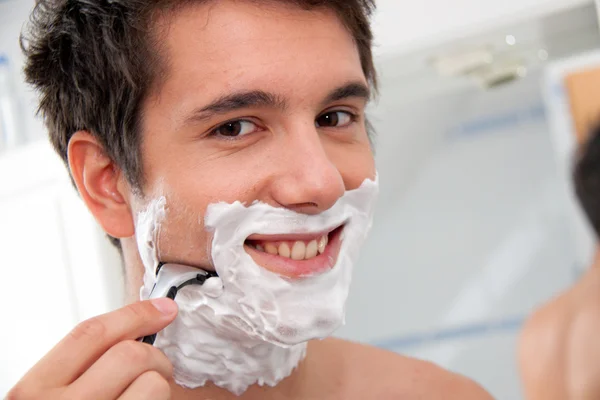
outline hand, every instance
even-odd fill
[[[147,399],[161,400],[170,398],[170,387],[169,382],[172,378],[172,365],[161,351],[149,345],[136,341],[136,338],[156,333],[172,322],[177,314],[177,304],[168,298],[136,303],[110,313],[96,317],[81,323],[60,342],[26,374],[8,394],[7,400],[31,400],[35,399],[54,400],[115,400]]]

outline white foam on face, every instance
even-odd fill
[[[179,314],[175,321],[158,335],[155,346],[163,350],[174,366],[174,379],[180,385],[190,388],[202,387],[209,381],[238,395],[254,384],[274,386],[291,374],[306,354],[307,340],[329,337],[344,321],[345,305],[350,285],[352,268],[372,221],[373,208],[378,189],[377,181],[366,180],[358,189],[346,192],[331,209],[317,215],[307,215],[257,202],[247,207],[238,202],[231,204],[221,203],[209,205],[205,218],[205,227],[213,232],[211,256],[219,277],[209,279],[204,286],[187,286],[178,293],[176,300],[179,306]],[[244,241],[253,234],[268,235],[318,233],[334,229],[344,224],[339,255],[333,268],[321,274],[294,280],[280,276],[257,265],[244,249]],[[144,278],[143,299],[152,287],[155,278]],[[145,264],[147,275],[153,276],[155,266]],[[221,286],[218,297],[211,286]],[[140,253],[148,248],[141,246]]]
[[[166,198],[162,196],[149,202],[145,210],[139,213],[136,219],[136,241],[139,253],[143,264],[145,268],[144,279],[144,284],[139,292],[142,299],[147,299],[156,281],[156,276],[155,272],[159,263],[158,242],[161,224],[166,216]]]

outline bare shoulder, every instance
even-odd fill
[[[545,365],[550,361],[555,361],[556,349],[563,348],[565,343],[568,329],[572,316],[572,311],[574,303],[574,295],[577,288],[572,288],[568,291],[563,293],[546,304],[534,312],[527,320],[521,332],[519,340],[519,357],[522,367],[538,364]],[[549,357],[550,353],[554,357]]]
[[[323,348],[326,352],[341,358],[345,376],[347,382],[357,382],[351,389],[353,398],[375,398],[387,399],[408,397],[413,398],[442,399],[487,400],[492,398],[483,388],[468,378],[452,373],[437,366],[432,363],[407,357],[391,352],[369,346],[337,339],[329,339],[315,345]],[[364,397],[358,396],[359,392],[363,392]]]
[[[532,314],[526,322],[519,337],[518,352],[519,367],[527,399],[557,399],[566,396],[566,388],[564,380],[565,354],[564,350],[566,341],[567,331],[566,327],[569,323],[570,316],[567,311],[571,306],[571,293],[567,292],[556,298]]]
[[[519,364],[526,392],[530,399],[542,399],[562,398],[573,395],[574,388],[589,387],[588,383],[567,381],[565,377],[569,376],[584,380],[596,381],[600,370],[600,343],[595,338],[600,330],[600,270],[595,269],[590,271],[575,285],[533,313],[524,326],[519,341]]]

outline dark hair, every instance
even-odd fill
[[[21,37],[21,46],[26,57],[25,78],[40,94],[39,113],[43,116],[53,146],[66,164],[68,143],[74,132],[85,130],[94,135],[103,146],[107,154],[122,170],[129,183],[140,191],[143,185],[142,157],[140,153],[140,106],[154,87],[161,84],[156,80],[164,72],[158,49],[158,27],[154,26],[155,17],[190,4],[205,2],[211,0],[37,0],[28,25]],[[334,11],[352,35],[357,45],[364,73],[372,87],[376,90],[376,77],[371,48],[373,39],[369,19],[375,8],[374,0],[285,0],[289,3],[304,9],[326,8]]]
[[[575,190],[580,203],[588,219],[598,238],[600,238],[600,123],[596,123],[589,135],[587,142],[579,151],[574,170],[574,176]]]

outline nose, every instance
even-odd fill
[[[277,179],[273,182],[272,191],[273,200],[282,206],[300,213],[311,214],[317,214],[331,208],[345,192],[345,185],[342,174],[328,156],[325,148],[315,126],[305,127],[295,134],[285,135],[284,150],[280,153],[282,157],[281,167]]]

